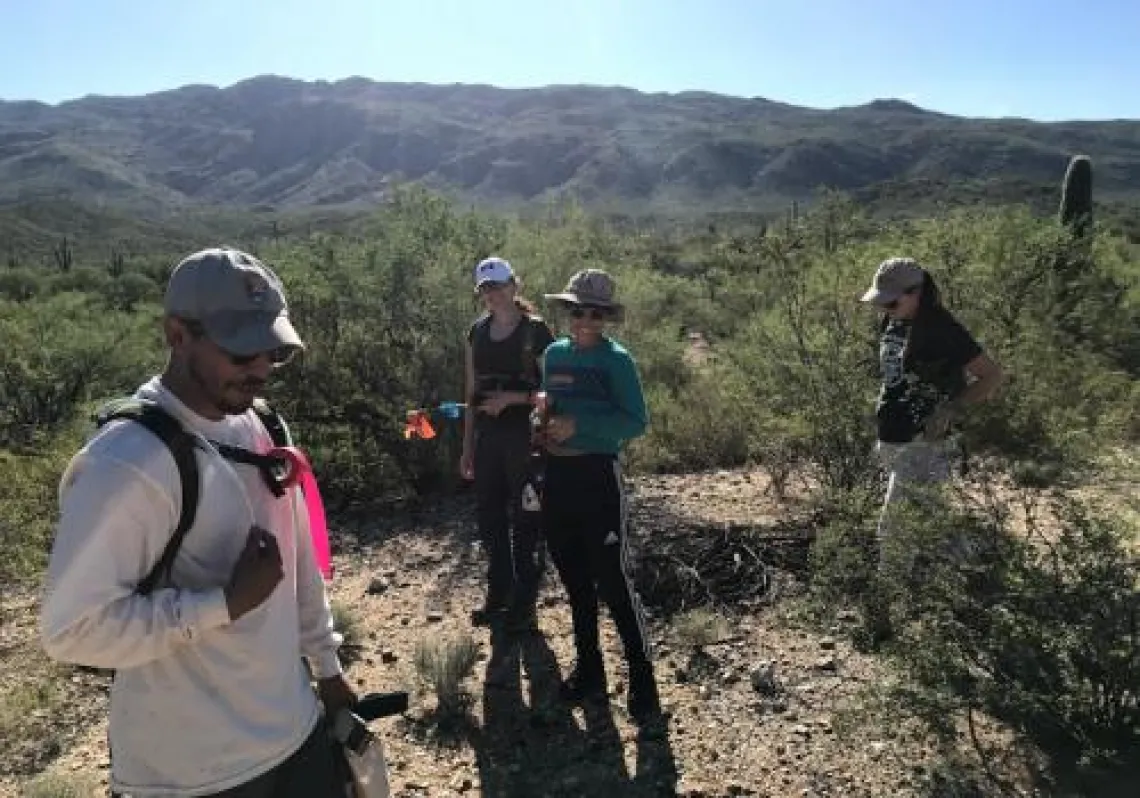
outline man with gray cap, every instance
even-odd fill
[[[307,513],[298,488],[272,491],[257,468],[224,458],[223,449],[265,455],[274,442],[252,406],[272,373],[304,345],[290,321],[282,283],[272,270],[245,252],[221,248],[195,252],[176,266],[167,285],[163,329],[170,352],[164,371],[138,388],[134,399],[160,409],[192,437],[198,489],[197,511],[177,548],[165,579],[142,588],[175,535],[183,509],[181,473],[170,448],[141,424],[120,420],[104,425],[71,460],[60,482],[60,520],[51,555],[41,619],[41,633],[46,652],[56,660],[115,670],[110,707],[111,786],[114,792],[135,796],[339,796],[345,793],[323,725],[321,704],[329,714],[356,701],[336,656],[339,642],[308,528]]]

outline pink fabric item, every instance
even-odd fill
[[[300,483],[309,519],[309,527],[317,563],[326,581],[333,579],[334,570],[332,565],[326,518],[323,503],[311,465],[306,455],[298,447],[277,447],[269,451],[271,455],[284,457],[290,462],[290,471],[285,483],[289,488]]]

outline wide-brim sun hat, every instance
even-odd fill
[[[615,285],[613,278],[603,270],[595,269],[586,269],[573,274],[562,292],[544,295],[546,299],[574,306],[587,306],[601,309],[607,312],[611,319],[619,321],[623,319],[625,310],[624,305],[614,299]]]

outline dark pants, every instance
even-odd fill
[[[217,798],[344,798],[346,774],[334,753],[333,743],[323,719],[298,750],[286,760],[270,771],[246,783],[213,795]]]
[[[643,609],[629,574],[626,501],[619,465],[615,458],[603,454],[548,458],[543,509],[544,527],[552,557],[571,604],[575,642],[580,662],[599,658],[598,597],[606,603],[620,636],[627,661],[631,664],[648,663],[651,654]]]
[[[516,420],[479,419],[476,431],[474,462],[478,527],[488,558],[487,607],[527,609],[534,607],[545,562],[541,541],[541,512],[522,509],[522,494],[530,473],[530,430],[527,418]]]

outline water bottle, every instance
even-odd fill
[[[351,781],[346,786],[346,795],[352,798],[390,798],[391,794],[386,759],[380,739],[372,732],[361,717],[348,709],[341,709],[336,715],[331,726],[332,737],[343,747],[343,753],[351,775]]]
[[[524,511],[533,512],[541,512],[545,475],[545,440],[546,426],[550,416],[550,401],[546,392],[536,392],[534,400],[534,407],[530,415],[531,433],[531,446],[528,465],[528,477],[524,484],[521,504]]]
[[[534,394],[533,407],[530,416],[532,452],[536,449],[541,449],[545,441],[546,427],[550,417],[552,404],[548,394],[544,391],[539,391]]]

